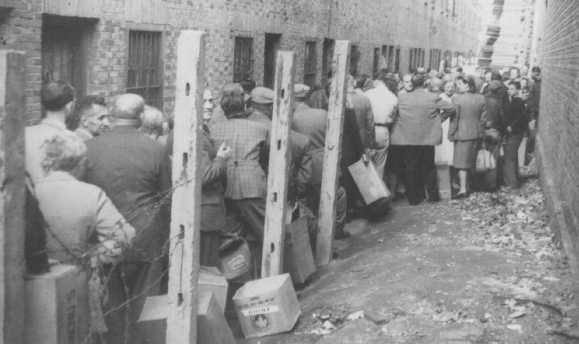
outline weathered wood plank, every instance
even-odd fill
[[[173,188],[171,219],[169,266],[169,309],[167,321],[167,343],[195,344],[197,335],[196,320],[198,297],[199,254],[201,186],[201,167],[202,103],[204,63],[204,32],[190,31],[182,31],[178,40],[177,55],[177,70],[174,139],[172,168]]]
[[[344,111],[346,91],[346,78],[349,65],[349,41],[336,41],[333,63],[333,78],[329,101],[329,106],[322,180],[318,220],[319,232],[318,231],[316,250],[316,265],[321,266],[326,265],[330,262],[332,253],[332,245],[335,226],[336,210],[336,192],[338,185],[338,179],[341,155],[341,149],[344,115]]]
[[[3,186],[0,202],[0,319],[1,329],[0,344],[23,344],[24,326],[24,275],[25,271],[24,250],[25,234],[24,221],[24,204],[25,200],[24,177],[25,173],[24,158],[25,81],[25,54],[20,52],[6,51],[0,51],[0,121],[2,125],[0,133],[0,180]]]
[[[295,70],[294,58],[295,54],[289,51],[279,51],[277,57],[274,90],[275,94],[272,121],[268,176],[268,192],[266,204],[266,211],[261,274],[263,278],[277,275],[283,273],[283,256],[286,220],[290,150],[290,125],[293,115],[293,89]]]

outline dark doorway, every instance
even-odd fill
[[[281,39],[281,34],[273,34],[265,33],[265,43],[264,66],[264,86],[266,87],[273,88],[275,75],[275,71],[276,59],[277,53],[280,47]]]
[[[56,80],[62,80],[70,83],[75,89],[77,98],[86,95],[87,71],[87,59],[90,40],[97,20],[47,15],[44,14],[42,28],[42,73],[43,81]]]
[[[332,64],[335,42],[333,39],[325,38],[323,43],[323,47],[322,80],[324,85],[327,81],[329,72],[331,72],[331,68]]]

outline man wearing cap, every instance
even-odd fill
[[[25,128],[25,151],[26,169],[33,182],[43,178],[45,174],[42,168],[41,163],[43,159],[43,151],[42,147],[45,141],[62,132],[69,132],[66,127],[65,120],[71,116],[74,105],[74,89],[68,84],[62,81],[58,81],[45,84],[41,90],[41,98],[44,111],[44,115],[39,124]]]
[[[273,107],[274,91],[268,88],[264,87],[257,87],[252,90],[250,95],[251,103],[250,111],[248,119],[254,121],[259,122],[271,127],[271,122]]]
[[[309,152],[311,149],[309,138],[305,135],[299,133],[294,130],[290,130],[290,149],[291,155],[288,198],[292,203],[296,199],[304,196],[311,174],[311,156]],[[251,92],[252,106],[252,111],[248,118],[250,120],[266,124],[270,129],[272,124],[271,120],[273,112],[274,91],[268,88],[262,87],[257,87]]]
[[[327,121],[327,111],[320,109],[315,109],[308,106],[305,102],[308,94],[310,90],[309,86],[302,84],[296,84],[294,87],[294,96],[295,100],[294,105],[295,109],[292,124],[292,129],[309,137],[313,149],[323,149],[325,146],[325,140]]]
[[[115,97],[111,107],[112,129],[87,142],[88,167],[85,180],[103,189],[123,216],[136,230],[134,246],[127,254],[126,261],[112,272],[111,289],[117,292],[111,292],[109,306],[115,308],[133,297],[134,301],[130,303],[130,325],[129,338],[124,338],[124,314],[126,307],[115,313],[109,325],[110,334],[107,343],[140,342],[134,325],[143,305],[146,296],[161,294],[162,265],[163,249],[169,238],[169,218],[168,214],[171,183],[169,166],[165,160],[165,151],[163,146],[138,130],[141,124],[140,117],[144,110],[145,102],[141,96],[134,94],[125,94]]]

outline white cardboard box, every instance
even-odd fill
[[[246,338],[260,337],[289,331],[294,327],[301,313],[300,306],[289,273],[277,276],[251,281],[247,283],[237,291],[233,298],[237,315],[243,332]]]
[[[26,301],[26,319],[25,344],[73,344],[82,343],[88,334],[89,311],[88,304],[88,285],[87,274],[78,267],[73,265],[54,265],[48,273],[37,275],[29,275],[25,277]]]

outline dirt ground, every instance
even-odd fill
[[[349,224],[350,238],[337,243],[337,258],[327,267],[317,272],[308,285],[298,292],[303,314],[294,330],[286,334],[250,340],[239,339],[239,343],[318,343],[322,344],[357,343],[425,343],[522,343],[526,344],[579,343],[579,332],[575,327],[577,316],[575,289],[570,269],[561,251],[554,243],[537,180],[529,180],[521,190],[500,192],[496,194],[474,194],[467,200],[443,202],[412,207],[402,202],[396,203],[392,214],[382,222],[369,224],[357,220]]]

